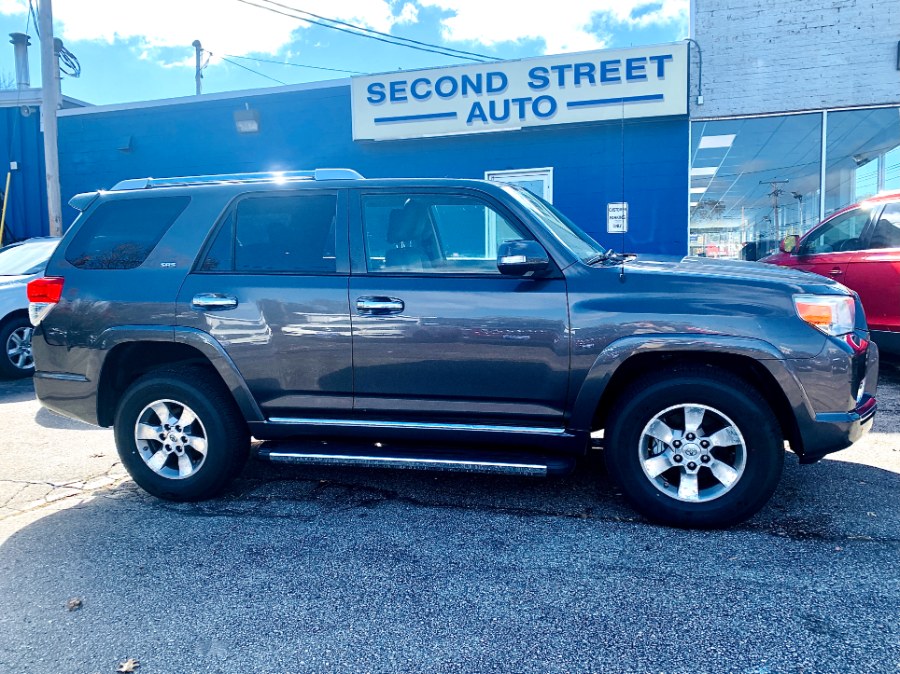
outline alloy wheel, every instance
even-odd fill
[[[707,502],[720,497],[736,485],[746,470],[747,448],[743,436],[735,423],[722,412],[706,405],[689,403],[672,406],[658,413],[647,423],[641,435],[638,448],[640,464],[645,475],[658,490],[678,501],[693,503]]]
[[[145,406],[139,415],[135,424],[134,438],[139,455],[151,470],[161,476],[170,479],[184,479],[196,474],[206,460],[208,444],[206,431],[202,422],[191,408],[175,400],[165,399],[155,401]]]
[[[34,361],[31,342],[33,331],[32,327],[23,326],[15,329],[10,334],[7,340],[6,349],[7,356],[12,365],[20,370],[27,370],[34,367]]]

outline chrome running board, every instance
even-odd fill
[[[435,450],[414,450],[404,447],[379,447],[380,443],[355,446],[342,443],[333,447],[324,442],[265,442],[259,451],[259,457],[278,463],[329,466],[357,466],[361,467],[442,471],[487,474],[500,474],[542,477],[552,474],[566,474],[574,467],[574,459],[566,456],[544,456],[522,452],[497,452],[474,449],[467,451]]]

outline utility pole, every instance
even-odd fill
[[[200,40],[194,40],[192,45],[195,49],[195,73],[196,95],[201,95],[202,91],[202,69],[201,65],[202,51],[202,46]]]
[[[52,5],[50,0],[41,0],[39,4],[39,19],[41,50],[42,98],[41,112],[43,123],[45,167],[49,224],[49,232],[51,236],[62,236],[61,198],[59,176],[57,114],[60,98],[58,79],[58,63],[53,34]]]
[[[780,240],[781,236],[779,220],[779,213],[778,209],[779,205],[778,198],[786,192],[778,186],[790,182],[786,179],[784,180],[760,181],[759,184],[762,185],[769,184],[772,188],[772,192],[769,193],[773,200],[774,220],[774,231],[776,240]]]

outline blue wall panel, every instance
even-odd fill
[[[19,107],[0,108],[0,195],[4,187],[11,160],[17,162],[19,168],[12,172],[9,201],[7,206],[6,229],[3,236],[4,243],[47,234],[49,229],[46,201],[46,188],[43,152],[43,139],[40,129],[40,113],[37,107],[29,108],[30,114],[23,116]]]
[[[60,118],[60,158],[63,196],[108,187],[123,178],[332,167],[352,167],[368,177],[447,177],[484,178],[484,171],[554,167],[554,204],[603,243],[622,249],[622,236],[606,236],[606,202],[627,201],[630,206],[630,230],[624,246],[629,250],[682,256],[687,251],[688,117],[552,127],[475,135],[378,142],[352,141],[349,86],[304,91],[284,92],[223,100],[199,100],[195,103],[112,111],[85,112]],[[260,131],[256,134],[237,134],[232,114],[246,105],[260,113]],[[70,223],[76,213],[66,207],[65,223]]]

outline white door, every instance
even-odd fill
[[[488,171],[484,174],[486,180],[518,185],[527,189],[536,195],[551,203],[553,199],[553,167],[548,168],[494,171]]]

